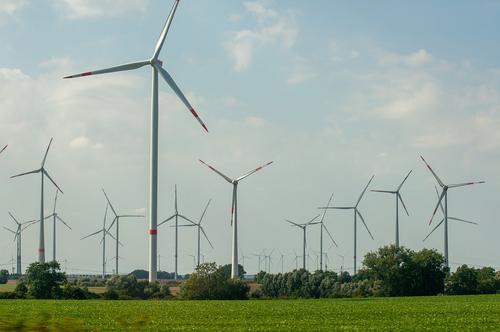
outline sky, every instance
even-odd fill
[[[294,255],[302,250],[301,230],[288,226],[284,218],[304,223],[316,215],[334,192],[334,205],[353,205],[372,174],[376,175],[369,189],[394,190],[410,170],[414,170],[401,191],[411,216],[400,215],[400,243],[412,249],[433,248],[443,252],[443,228],[422,241],[432,228],[427,225],[437,200],[434,187],[437,183],[420,159],[422,154],[445,183],[485,180],[485,184],[449,190],[449,215],[477,222],[477,226],[449,221],[450,262],[453,269],[460,264],[500,267],[499,176],[500,150],[500,86],[499,1],[380,1],[182,0],[160,57],[210,130],[206,134],[164,82],[160,82],[159,195],[159,221],[173,215],[173,186],[178,185],[180,213],[198,220],[208,199],[213,199],[203,222],[214,249],[202,241],[205,262],[230,263],[231,235],[230,219],[231,185],[197,161],[201,158],[233,178],[271,160],[275,163],[239,183],[239,240],[248,273],[257,273],[258,263],[254,254],[275,249],[271,272],[281,271],[279,251],[284,254],[284,270],[295,268]],[[150,69],[63,81],[62,76],[150,58],[173,1],[163,0],[0,0],[0,145],[10,144],[0,158],[0,225],[14,228],[8,210],[22,220],[39,218],[40,183],[36,175],[10,180],[9,176],[38,167],[51,136],[54,140],[45,167],[65,193],[58,200],[58,213],[73,229],[57,226],[58,258],[69,273],[100,273],[101,249],[98,238],[80,238],[100,229],[106,204],[101,188],[105,188],[117,212],[147,214],[150,117]],[[359,207],[375,240],[358,224],[358,267],[365,253],[394,242],[395,216],[394,197],[367,191]],[[145,218],[123,221],[120,226],[120,273],[148,267],[148,224]],[[344,269],[353,269],[353,220],[351,211],[328,211],[324,222],[338,244],[338,249],[325,237],[330,269],[339,270],[345,255]],[[196,246],[195,229],[181,229],[179,245],[179,273],[191,273]],[[160,269],[173,271],[174,230],[165,224],[159,230]],[[23,233],[23,266],[36,260],[38,240],[37,226]],[[0,268],[10,267],[16,249],[11,234],[2,229],[0,236]],[[315,251],[319,251],[319,227],[308,228],[309,269],[316,268]],[[46,223],[46,258],[52,257],[52,223]],[[51,212],[55,188],[47,183],[45,211]],[[114,252],[107,252],[108,272],[112,272]]]

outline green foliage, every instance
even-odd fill
[[[127,276],[114,276],[106,283],[106,291],[103,295],[104,299],[115,300],[120,299],[120,300],[143,299],[167,299],[171,297],[168,285],[160,285],[158,282],[150,283],[146,280],[139,280],[133,275],[129,275]]]
[[[369,279],[373,281],[380,281],[377,293],[382,296],[401,296],[434,295],[444,292],[444,281],[447,271],[444,264],[444,257],[435,250],[424,249],[418,252],[402,247],[397,248],[393,245],[380,248],[375,252],[371,252],[365,255],[363,263],[364,269],[359,272],[365,277],[360,279]]]
[[[231,277],[232,265],[230,264],[226,264],[219,268],[220,271],[225,278],[229,278]],[[238,274],[239,278],[243,278],[246,273],[246,272],[241,264],[238,264]]]
[[[61,285],[66,282],[66,276],[64,272],[59,272],[60,266],[58,262],[40,263],[37,262],[30,264],[26,272],[26,282],[28,289],[28,296],[38,299],[43,299],[60,298],[62,294]]]
[[[85,287],[81,288],[81,287],[74,286],[68,283],[66,283],[62,289],[62,293],[61,298],[64,299],[85,300],[100,298],[97,294],[87,291],[89,290]]]
[[[484,267],[480,269],[476,269],[472,267],[468,267],[467,265],[461,265],[454,273],[450,274],[446,281],[446,293],[453,295],[482,294],[493,294],[500,291],[500,278],[498,278],[498,272],[495,274],[494,268]]]
[[[14,293],[16,294],[16,298],[21,299],[27,298],[26,297],[28,292],[28,288],[23,280],[20,280],[16,286]]]
[[[9,274],[8,270],[3,269],[1,270],[0,271],[0,284],[6,284],[9,278]]]
[[[216,263],[206,263],[198,265],[196,272],[190,275],[189,279],[184,282],[181,287],[181,297],[185,299],[198,300],[226,300],[247,299],[248,297],[249,287],[245,282],[239,279],[230,279],[227,274],[227,269],[224,267],[218,267]]]

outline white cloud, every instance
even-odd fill
[[[300,57],[298,57],[293,60],[292,70],[287,80],[287,83],[292,84],[298,84],[306,81],[312,79],[317,76],[314,70],[311,65],[307,59]]]
[[[224,98],[224,102],[227,107],[234,108],[238,108],[246,106],[247,104],[236,97],[234,96],[228,96]]]
[[[232,37],[224,45],[230,57],[233,60],[235,69],[240,71],[246,69],[252,61],[254,53],[258,48],[270,45],[272,46],[277,44],[286,49],[291,48],[296,42],[298,31],[295,20],[298,13],[297,11],[289,10],[281,12],[266,7],[267,2],[259,1],[253,2],[245,2],[246,11],[252,15],[257,19],[257,26],[252,29],[247,29],[236,31],[231,33]]]
[[[16,17],[15,16],[22,8],[30,4],[28,0],[1,0],[0,3],[0,24],[1,24],[8,18]]]
[[[416,67],[421,66],[427,65],[433,62],[434,58],[430,53],[423,49],[421,49],[413,53],[406,55],[391,53],[384,52],[383,54],[379,56],[379,64],[384,65],[399,65],[403,64],[403,65]]]
[[[148,0],[52,0],[55,7],[63,11],[65,16],[71,19],[80,19],[98,17],[107,17],[118,16],[145,11],[149,2]]]
[[[103,148],[103,144],[99,143],[93,143],[88,137],[84,136],[79,136],[70,141],[69,146],[70,148],[77,149],[85,149],[89,148],[94,149],[98,149]]]

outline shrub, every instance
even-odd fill
[[[60,268],[60,264],[56,262],[42,263],[37,262],[30,264],[26,272],[26,282],[28,289],[28,296],[38,299],[47,299],[60,298],[62,293],[61,289],[61,285],[66,282],[66,278],[65,273],[59,272]]]
[[[3,269],[1,270],[0,271],[0,284],[6,284],[9,278],[9,274],[8,270]]]

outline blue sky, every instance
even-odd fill
[[[160,58],[210,128],[210,134],[204,134],[165,84],[161,84],[160,153],[160,216],[171,215],[173,184],[179,184],[181,209],[196,219],[209,197],[215,199],[205,222],[215,250],[204,250],[209,258],[223,264],[230,259],[230,187],[196,161],[200,157],[234,177],[268,160],[276,160],[274,165],[242,182],[240,194],[241,247],[246,255],[273,247],[290,254],[285,265],[293,267],[291,252],[301,250],[300,234],[286,225],[283,218],[305,220],[315,215],[333,191],[337,205],[352,204],[371,175],[376,174],[372,188],[392,188],[413,168],[404,195],[411,217],[402,217],[401,242],[413,248],[432,247],[442,251],[442,230],[422,244],[435,201],[434,180],[418,158],[422,153],[446,183],[485,179],[487,184],[450,192],[450,215],[479,222],[479,227],[450,224],[450,261],[499,267],[497,189],[500,185],[497,166],[500,161],[500,48],[498,41],[500,1],[453,1],[404,3],[397,1],[360,2],[314,1],[185,1],[181,3]],[[100,270],[98,240],[78,241],[81,236],[98,229],[104,208],[103,186],[123,212],[146,212],[147,190],[150,77],[148,70],[65,81],[61,76],[149,58],[170,8],[171,1],[124,0],[118,1],[76,0],[0,0],[0,142],[11,145],[2,158],[0,200],[1,223],[8,225],[7,210],[27,219],[37,217],[38,181],[34,178],[8,180],[9,175],[36,167],[51,136],[55,139],[47,165],[65,191],[60,203],[60,212],[75,227],[72,232],[61,231],[60,256],[76,269]],[[364,229],[359,229],[359,256],[394,240],[393,201],[387,197],[369,193],[362,203],[363,214],[376,239],[372,242]],[[147,268],[147,223],[133,222],[123,227],[122,269]],[[329,252],[352,257],[352,223],[350,215],[334,212],[327,214],[327,224],[340,246]],[[181,272],[191,271],[195,232],[184,232],[181,244]],[[160,230],[160,251],[167,259],[160,264],[172,271],[172,228]],[[0,264],[8,261],[15,249],[7,233],[0,233]],[[24,262],[36,258],[36,230],[24,236]],[[318,250],[317,229],[309,233],[311,250]],[[257,269],[255,259],[247,262],[250,273]]]

